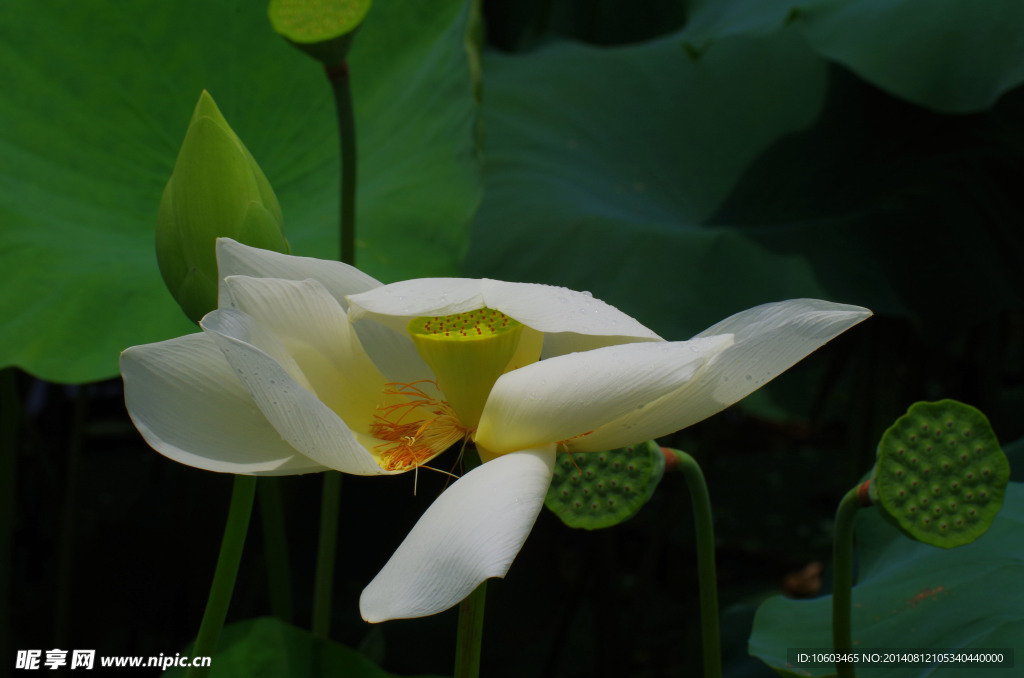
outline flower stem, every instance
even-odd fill
[[[10,657],[15,651],[13,645],[13,612],[10,600],[14,585],[13,572],[14,553],[13,544],[16,484],[15,477],[21,415],[21,408],[16,380],[17,376],[15,368],[0,369],[0,656]]]
[[[201,624],[193,650],[193,657],[213,655],[224,623],[235,583],[251,515],[257,480],[255,476],[235,475],[229,511],[213,581]],[[210,666],[188,668],[186,678],[203,678],[208,674]]]
[[[842,499],[837,510],[834,528],[832,627],[834,651],[838,654],[848,653],[852,650],[851,613],[853,578],[853,528],[856,511],[861,507],[860,486],[850,490]],[[854,664],[847,662],[836,662],[837,678],[855,678]]]
[[[312,609],[312,622],[311,631],[316,637],[325,639],[329,637],[332,607],[333,580],[335,561],[340,500],[341,474],[336,471],[325,471],[323,479],[323,489],[321,499],[321,517]]]
[[[700,596],[704,674],[705,678],[720,678],[722,674],[715,553],[715,543],[713,521],[709,495],[704,476],[696,460],[688,454],[677,450],[673,450],[679,457],[679,469],[684,475],[690,492],[694,513]]]
[[[280,478],[275,476],[263,476],[258,479],[257,492],[264,538],[264,549],[269,587],[271,609],[274,615],[285,622],[292,623],[291,579],[283,504],[282,503]]]
[[[56,562],[56,580],[54,585],[56,601],[54,616],[54,638],[58,645],[66,644],[69,624],[72,586],[74,571],[74,547],[80,513],[78,509],[78,491],[82,453],[88,416],[89,394],[87,385],[78,385],[75,389],[72,411],[72,417],[65,464],[65,481],[63,495],[63,503]]]
[[[341,167],[340,174],[340,261],[355,266],[356,166],[356,138],[355,121],[351,91],[349,70],[347,62],[336,68],[328,67],[326,73],[334,95],[339,133]]]
[[[466,598],[459,604],[459,613],[454,678],[478,678],[480,666],[484,613],[486,593],[486,579]]]
[[[334,94],[339,133],[340,153],[340,248],[339,261],[355,266],[356,142],[355,121],[350,84],[349,70],[347,62],[337,67],[325,66],[325,72]],[[337,541],[338,512],[340,504],[341,475],[334,471],[326,471],[323,478],[320,530],[315,580],[311,631],[316,637],[325,638],[329,637],[333,578]]]

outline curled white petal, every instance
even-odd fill
[[[428,278],[398,282],[349,297],[353,320],[368,317],[403,334],[409,318],[448,315],[486,307],[498,310],[532,328],[550,335],[563,335],[554,350],[545,349],[545,353],[551,355],[629,341],[658,341],[660,337],[631,317],[608,304],[585,293],[548,285],[499,281],[487,279]]]
[[[397,282],[349,297],[350,311],[353,321],[363,318],[370,318],[402,334],[406,334],[406,327],[410,319],[422,316],[443,316],[477,309],[484,306],[480,280],[456,278],[424,278]]]
[[[219,277],[221,281],[219,307],[226,307],[223,279],[234,274],[260,278],[279,278],[289,280],[316,279],[337,299],[343,309],[347,310],[348,305],[345,299],[347,295],[360,293],[380,286],[380,282],[356,268],[340,262],[288,255],[247,246],[228,238],[217,238],[216,250]]]
[[[348,320],[347,314],[321,283],[315,280],[296,281],[230,276],[224,280],[232,305],[256,321],[248,327],[269,330],[278,341],[248,341],[262,348],[286,367],[294,363],[301,373],[296,380],[311,390],[355,431],[368,431],[387,381],[367,355]],[[409,359],[421,360],[409,341],[406,350]],[[396,354],[402,346],[388,346],[390,354]],[[287,370],[295,376],[294,370]]]
[[[484,302],[487,307],[498,310],[532,328],[549,334],[560,333],[569,333],[587,336],[616,337],[652,341],[661,340],[658,335],[627,314],[587,293],[549,285],[498,281],[486,279],[481,284]]]
[[[216,472],[264,475],[296,474],[325,470],[324,466],[300,454],[283,440],[264,416],[212,340],[202,334],[194,334],[158,343],[132,347],[123,352],[120,359],[120,369],[124,380],[126,405],[133,422],[150,446],[162,454],[180,463]]]
[[[553,444],[540,449],[525,450],[503,456],[473,469],[450,487],[429,507],[384,567],[364,590],[360,599],[360,610],[364,619],[370,622],[419,617],[437,613],[456,605],[487,578],[504,576],[524,543],[540,511],[552,477],[555,453]]]
[[[838,335],[871,315],[867,309],[812,299],[797,299],[759,306],[734,315],[699,334],[695,339],[712,338],[725,332],[734,336],[734,343],[713,357],[695,378],[669,396],[606,424],[593,435],[570,441],[570,450],[594,451],[625,446],[646,438],[656,438],[687,427],[713,415],[750,394]]]
[[[662,399],[685,388],[712,358],[732,344],[732,335],[725,335],[680,342],[662,342],[626,344],[566,355],[538,362],[502,375],[493,388],[484,409],[475,440],[486,449],[499,454],[548,442],[561,442],[581,436],[600,440],[602,426],[643,410]],[[630,443],[654,437],[647,428],[628,427],[633,437]],[[610,449],[612,445],[595,449]]]
[[[273,335],[244,313],[233,309],[220,309],[207,314],[200,323],[207,335],[214,341],[257,406],[281,437],[297,450],[326,467],[358,475],[375,475],[387,473],[374,460],[372,455],[343,420],[302,383],[272,355],[280,352]]]

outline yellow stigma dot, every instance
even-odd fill
[[[420,355],[435,374],[439,386],[462,425],[469,429],[475,429],[490,391],[496,381],[509,366],[515,356],[525,329],[521,323],[496,310],[484,308],[473,311],[438,317],[418,317],[410,322],[407,328]]]

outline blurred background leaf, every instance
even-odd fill
[[[1024,21],[1024,6],[1013,0],[999,0],[983,3],[965,3],[955,0],[812,0],[800,3],[790,0],[693,0],[689,3],[690,19],[682,39],[692,53],[701,53],[726,36],[776,33],[791,23],[805,38],[814,51],[826,59],[845,66],[870,83],[908,101],[944,113],[966,113],[989,109],[1002,94],[1024,82],[1024,44],[1020,39],[1020,27]]]
[[[120,349],[189,332],[190,326],[162,285],[153,251],[156,210],[199,92],[207,88],[269,178],[283,207],[286,235],[296,255],[337,257],[338,145],[331,92],[319,66],[273,33],[261,3],[142,0],[127,5],[106,0],[38,2],[16,0],[0,6],[0,59],[5,65],[4,95],[0,100],[0,261],[7,282],[0,290],[0,312],[5,320],[0,340],[0,365],[15,365],[52,382],[84,382],[115,376]],[[476,141],[476,103],[469,61],[473,47],[467,40],[469,2],[445,0],[426,6],[413,2],[385,2],[368,16],[351,55],[360,154],[359,261],[365,271],[386,281],[415,276],[455,274],[465,248],[465,233],[480,196]]]
[[[1004,506],[988,532],[973,543],[945,551],[907,538],[872,509],[859,512],[856,533],[859,574],[853,593],[852,640],[856,648],[941,648],[985,652],[1001,647],[1024,651],[1024,592],[1019,585],[1024,572],[1024,486],[1011,482]],[[787,648],[823,648],[831,646],[831,595],[804,602],[776,596],[762,604],[755,618],[749,651],[776,669],[787,668]],[[953,666],[885,664],[863,671],[872,676],[925,676],[960,675],[964,668]],[[825,667],[791,675],[834,676],[834,667]]]
[[[360,652],[339,643],[315,637],[309,631],[293,626],[273,617],[262,617],[228,625],[223,630],[216,659],[212,661],[209,674],[212,678],[225,677],[248,678],[282,676],[290,678],[312,678],[324,676],[342,676],[346,678],[393,678],[397,675],[385,671]],[[172,668],[163,673],[164,678],[177,678],[187,675],[187,668]],[[183,654],[190,657],[189,646]]]

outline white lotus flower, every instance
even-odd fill
[[[347,265],[256,250],[222,238],[218,243],[218,267],[223,280],[218,309],[202,319],[203,333],[125,350],[121,362],[128,409],[137,427],[155,449],[179,462],[211,470],[237,473],[288,474],[330,469],[363,475],[399,473],[419,467],[459,440],[474,441],[484,463],[458,480],[435,501],[361,597],[361,614],[369,621],[430,615],[457,604],[486,578],[504,576],[534,524],[551,480],[556,447],[577,452],[606,450],[665,435],[702,420],[742,398],[871,313],[867,309],[807,299],[768,304],[734,315],[688,341],[667,342],[630,317],[587,294],[543,285],[467,279],[421,279],[384,286]]]

